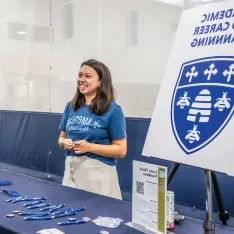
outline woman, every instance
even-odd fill
[[[117,158],[121,158],[125,157],[127,149],[126,136],[126,127],[125,118],[121,108],[115,101],[114,92],[111,75],[109,69],[102,63],[96,60],[89,60],[82,63],[77,81],[77,91],[72,101],[67,103],[61,120],[60,127],[61,132],[58,142],[60,146],[66,150],[65,173],[64,171],[63,185],[73,187],[87,191],[119,199],[122,199],[119,185],[117,172],[116,168]]]

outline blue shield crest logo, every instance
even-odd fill
[[[186,154],[190,154],[202,149],[217,137],[227,125],[233,114],[234,108],[234,57],[218,56],[220,57],[211,57],[190,61],[182,64],[173,94],[171,105],[171,122],[175,138],[180,146]]]

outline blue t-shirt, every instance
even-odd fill
[[[126,124],[124,115],[121,108],[117,103],[113,102],[110,105],[107,111],[103,114],[99,116],[91,112],[89,108],[89,105],[85,105],[74,111],[72,107],[72,103],[68,102],[63,113],[59,128],[62,131],[66,132],[66,137],[74,141],[79,140],[85,140],[88,142],[97,144],[110,145],[113,140],[124,138],[126,137]],[[77,154],[73,151],[66,151],[66,156],[80,156],[85,155],[99,160],[109,165],[116,165],[117,160],[116,157],[110,158],[88,152],[84,154]]]

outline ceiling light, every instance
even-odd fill
[[[17,33],[22,35],[26,34],[26,31],[18,31]]]

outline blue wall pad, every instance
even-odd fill
[[[50,151],[51,153],[49,164],[49,173],[60,177],[63,176],[65,156],[63,151],[57,144],[59,133],[58,127],[60,122],[61,114],[25,112],[5,111],[0,111],[0,162],[10,165],[45,173],[47,177],[47,158]],[[118,160],[118,170],[121,189],[126,200],[131,200],[132,182],[132,161],[135,160],[152,163],[168,167],[168,171],[173,164],[173,162],[142,156],[141,154],[149,125],[151,119],[131,118],[126,118],[128,139],[128,152],[125,158]],[[173,190],[175,193],[176,203],[180,205],[187,206],[198,209],[205,209],[205,194],[206,196],[204,170],[189,166],[182,165],[178,170],[169,186],[169,190]],[[219,182],[224,201],[225,209],[232,215],[234,215],[234,203],[231,202],[234,195],[234,178],[223,174],[217,173],[217,177]],[[217,207],[214,199],[215,209],[217,213]],[[161,139],[155,139],[156,144]]]

